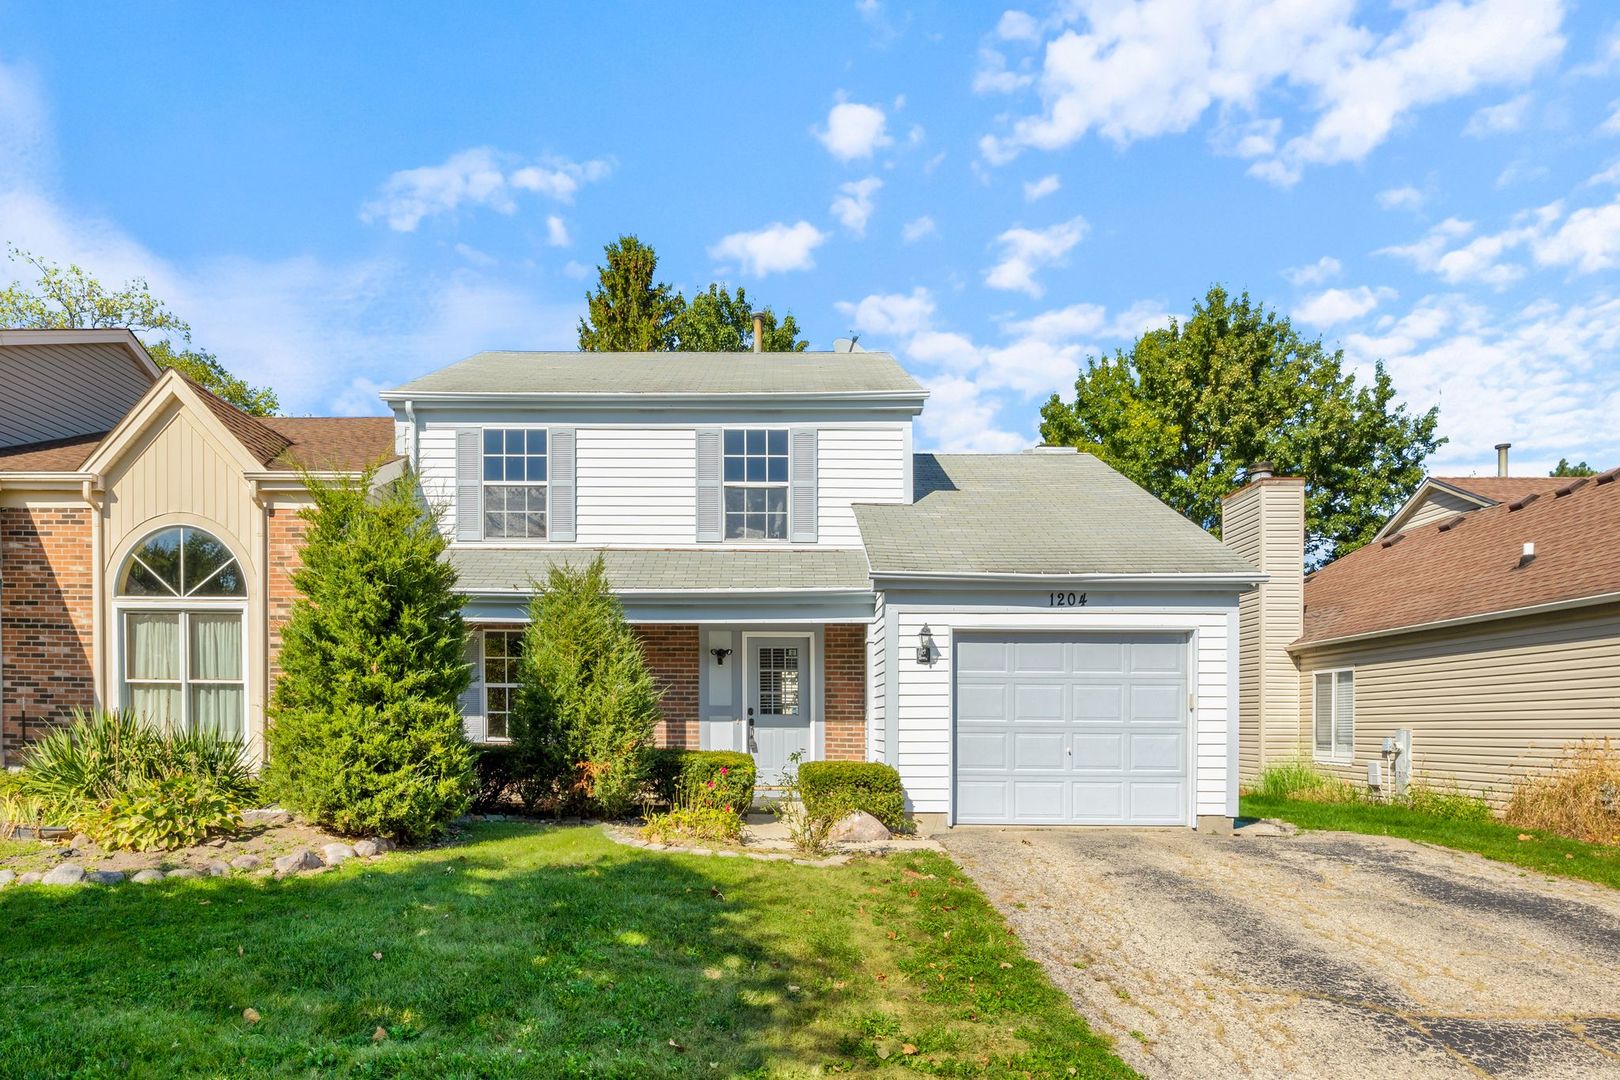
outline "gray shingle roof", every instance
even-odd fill
[[[925,394],[920,385],[886,352],[721,353],[638,353],[489,351],[480,353],[405,384],[384,396],[445,393],[468,394],[621,394],[647,397],[718,394]]]
[[[543,581],[552,563],[583,568],[599,553],[604,557],[610,583],[617,592],[776,590],[865,590],[870,587],[865,556],[861,550],[613,549],[523,549],[470,547],[451,547],[447,556],[460,575],[459,588],[469,593],[528,592],[532,581]]]
[[[1090,454],[1028,453],[1022,454],[915,455],[913,504],[857,504],[855,511],[873,574],[896,573],[969,574],[1257,574],[1253,567],[1231,550]]]

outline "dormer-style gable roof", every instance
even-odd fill
[[[1399,532],[1413,523],[1420,524],[1452,513],[1469,511],[1512,501],[1528,494],[1551,492],[1563,484],[1566,478],[1551,477],[1495,476],[1480,477],[1429,476],[1384,525],[1376,539],[1381,539]]]

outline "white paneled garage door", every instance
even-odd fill
[[[1186,672],[1187,643],[1184,636],[999,634],[962,636],[955,642],[955,820],[965,824],[1079,824],[1176,825],[1190,822],[1188,771],[1190,727]]]

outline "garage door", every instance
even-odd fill
[[[1190,721],[1186,685],[1186,638],[1167,636],[1081,636],[1001,635],[959,637],[955,649],[955,808],[959,823],[1185,825],[1189,820],[1188,758]]]

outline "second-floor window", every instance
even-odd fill
[[[543,540],[546,536],[547,474],[547,434],[544,429],[524,428],[486,428],[483,433],[483,484],[484,538],[489,539],[520,539]]]
[[[783,428],[725,429],[723,436],[724,523],[726,540],[787,540],[788,531],[788,430]]]

